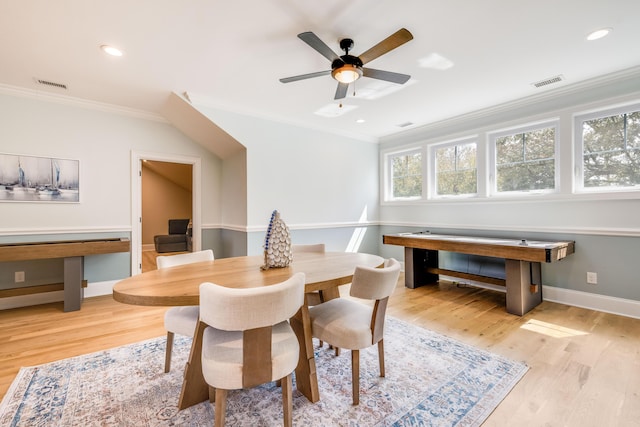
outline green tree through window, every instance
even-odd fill
[[[436,178],[437,186],[436,191],[438,195],[465,195],[477,193],[476,145],[475,143],[467,143],[469,144],[451,145],[436,149],[435,153],[436,159]]]
[[[393,198],[408,198],[421,197],[422,193],[422,157],[421,152],[413,152],[395,155],[391,157],[392,181],[392,194]]]
[[[584,187],[628,187],[640,185],[640,111],[620,114],[607,117],[583,121],[582,126],[583,150],[583,179]]]
[[[501,192],[541,190],[553,190],[555,186],[555,126],[501,137],[495,139],[496,157],[496,191]]]

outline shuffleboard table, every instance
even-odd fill
[[[441,274],[506,287],[506,309],[509,313],[521,316],[542,302],[542,290],[541,263],[552,263],[563,259],[575,251],[575,241],[535,241],[520,239],[481,237],[455,235],[433,234],[426,232],[383,235],[383,244],[405,246],[405,286],[411,288],[437,282]],[[438,251],[444,251],[474,255],[501,258],[505,260],[505,278],[483,276],[439,268]]]

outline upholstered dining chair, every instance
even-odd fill
[[[204,379],[210,387],[210,400],[215,401],[215,427],[224,426],[227,397],[227,391],[254,387],[271,381],[281,381],[284,425],[292,426],[292,373],[298,364],[299,354],[298,340],[288,321],[304,304],[305,275],[298,273],[285,281],[274,285],[249,288],[228,288],[210,283],[200,284],[200,321],[207,326],[203,333],[201,362]]]
[[[193,337],[199,317],[199,306],[180,306],[169,308],[165,313],[164,320],[164,324],[167,334],[165,361],[165,367],[164,372],[167,373],[170,371],[174,334],[178,334]],[[214,260],[214,255],[213,250],[210,249],[201,251],[167,256],[157,256],[156,263],[158,269],[162,269],[185,264]]]
[[[353,299],[337,298],[309,308],[309,312],[313,336],[338,348],[350,349],[352,362],[352,382],[353,404],[359,405],[359,350],[378,344],[378,352],[380,376],[385,377],[383,339],[385,315],[388,300],[396,286],[400,272],[400,263],[392,258],[387,260],[383,268],[373,268],[361,266],[355,268],[350,290],[350,296],[356,299],[374,300],[373,304],[364,304]]]

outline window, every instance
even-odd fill
[[[578,117],[576,125],[579,142],[582,149],[580,162],[583,175],[577,179],[582,183],[584,189],[603,190],[612,190],[640,186],[640,105],[614,112],[610,110],[606,115],[594,115]]]
[[[420,150],[412,150],[414,151],[390,154],[388,157],[391,182],[391,188],[389,194],[391,199],[418,198],[422,197],[422,154]]]
[[[442,196],[473,195],[477,194],[477,178],[476,157],[477,147],[475,142],[459,142],[434,147],[435,167],[435,195]]]
[[[555,158],[556,144],[556,125],[545,124],[541,127],[529,127],[521,129],[513,133],[491,136],[492,144],[495,154],[494,158],[495,184],[495,193],[515,192],[546,191],[556,190],[556,162]]]

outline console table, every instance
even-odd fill
[[[91,255],[104,254],[130,251],[130,241],[126,238],[113,238],[109,239],[97,239],[41,242],[31,242],[0,244],[0,262],[60,258],[64,258],[64,312],[80,310],[82,296],[82,282],[84,278],[84,256]]]
[[[541,263],[549,263],[558,261],[573,253],[575,248],[575,241],[557,242],[464,236],[423,233],[402,233],[383,236],[383,244],[405,246],[405,286],[411,288],[437,282],[440,274],[472,280],[506,287],[506,311],[521,316],[542,302]],[[505,260],[505,279],[478,275],[439,268],[438,251],[443,251],[500,258]]]

